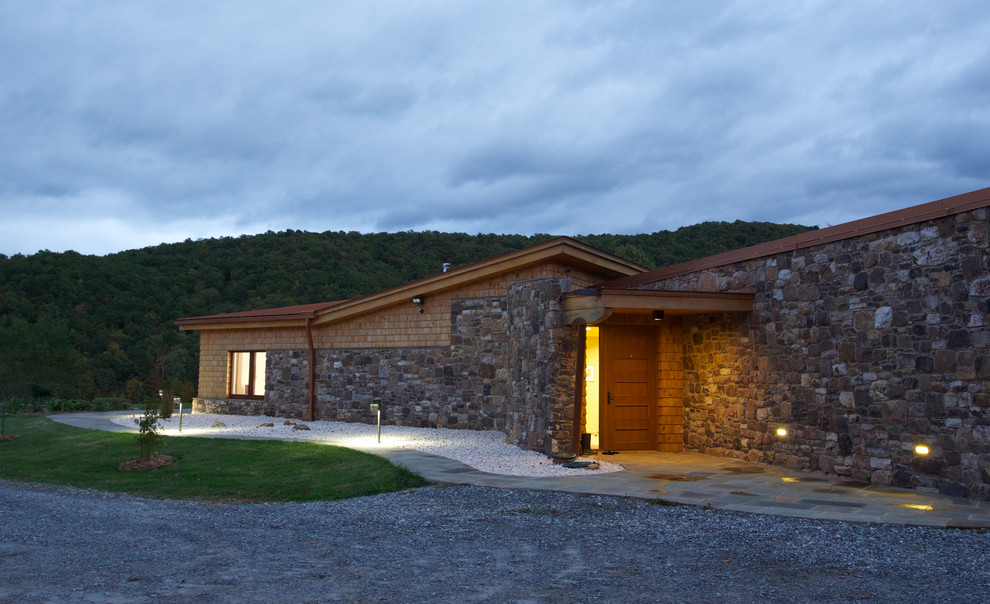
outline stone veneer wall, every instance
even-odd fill
[[[503,429],[505,425],[504,406],[506,385],[496,378],[496,366],[500,361],[500,345],[495,335],[503,330],[506,317],[503,298],[454,299],[451,306],[451,345],[442,347],[317,349],[316,419],[369,422],[374,420],[368,404],[382,401],[383,422],[407,426],[482,429]],[[308,352],[304,350],[269,351],[268,360],[266,404],[277,414],[297,417],[308,415]]]
[[[317,349],[316,419],[367,422],[375,421],[368,404],[381,400],[383,424],[470,429],[494,429],[506,432],[508,442],[544,452],[569,449],[576,354],[571,330],[563,327],[562,293],[570,288],[569,278],[541,278],[510,284],[506,296],[453,299],[450,304],[450,346]],[[266,399],[197,399],[197,412],[247,413],[300,418],[308,417],[308,387],[309,353],[306,349],[267,350]]]
[[[574,397],[578,335],[575,329],[564,326],[562,294],[571,288],[570,279],[539,279],[510,284],[506,302],[510,310],[505,343],[509,390],[506,431],[510,441],[529,449],[550,453],[570,450],[573,427]]]
[[[986,326],[990,305],[987,208],[687,275],[647,285],[656,289],[723,291],[756,289],[754,313],[685,317],[683,327],[686,445],[689,450],[830,473],[879,484],[934,489],[946,494],[990,499],[990,332]],[[916,443],[930,444],[931,455],[920,457],[912,452]],[[772,434],[779,425],[788,428],[791,434],[783,440]]]

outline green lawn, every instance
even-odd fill
[[[59,424],[41,416],[7,416],[6,434],[20,434],[19,438],[0,441],[0,478],[18,481],[52,483],[159,498],[175,498],[220,501],[274,502],[328,500],[375,494],[422,486],[423,479],[376,456],[340,447],[316,444],[268,441],[166,437],[164,446],[156,446],[156,452],[176,457],[175,464],[151,471],[129,472],[116,469],[119,463],[136,457],[139,451],[134,435],[93,431]]]

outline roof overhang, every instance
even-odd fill
[[[347,300],[265,309],[178,319],[175,323],[181,331],[216,329],[247,328],[260,328],[305,326],[306,322],[315,318],[319,312],[344,303]]]
[[[990,187],[976,191],[853,221],[743,248],[618,279],[605,283],[606,287],[631,288],[672,278],[750,260],[812,247],[914,224],[984,207],[990,206]]]
[[[528,247],[372,294],[350,300],[179,319],[176,323],[180,330],[230,329],[270,327],[304,326],[308,320],[315,327],[344,320],[398,304],[408,304],[412,297],[427,297],[505,273],[519,270],[540,263],[554,261],[595,273],[605,279],[611,279],[638,274],[646,270],[643,266],[566,237],[561,237]]]
[[[562,237],[463,267],[349,301],[319,313],[313,324],[320,325],[345,319],[370,312],[380,308],[408,302],[411,296],[421,296],[426,297],[500,274],[517,270],[546,261],[556,261],[605,274],[628,276],[642,272],[645,267],[601,251],[571,239]]]
[[[755,293],[751,291],[735,292],[702,292],[626,289],[592,288],[573,292],[564,296],[565,323],[569,325],[577,323],[592,325],[603,322],[616,312],[644,313],[656,310],[661,310],[670,315],[698,314],[724,312],[752,312]]]

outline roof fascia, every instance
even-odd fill
[[[295,316],[282,319],[267,319],[257,318],[253,319],[233,318],[225,320],[215,319],[211,320],[175,322],[180,331],[193,331],[243,329],[278,328],[295,327],[305,327],[305,319]]]

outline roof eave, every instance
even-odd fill
[[[316,315],[311,314],[306,316],[259,317],[218,319],[190,319],[178,320],[174,322],[178,327],[180,331],[197,331],[221,329],[246,329],[278,327],[277,328],[304,326],[307,318],[312,318]]]
[[[628,288],[722,266],[824,244],[909,225],[980,208],[990,206],[990,187],[967,193],[878,215],[796,235],[760,244],[658,269],[629,277],[623,277],[602,284],[607,287]]]
[[[560,237],[540,244],[498,256],[476,263],[438,274],[362,297],[319,312],[314,324],[320,325],[346,319],[392,305],[406,302],[415,296],[427,297],[462,285],[550,260],[561,259],[576,266],[582,266],[613,273],[620,277],[637,274],[647,269],[641,265],[601,251],[566,237]]]

